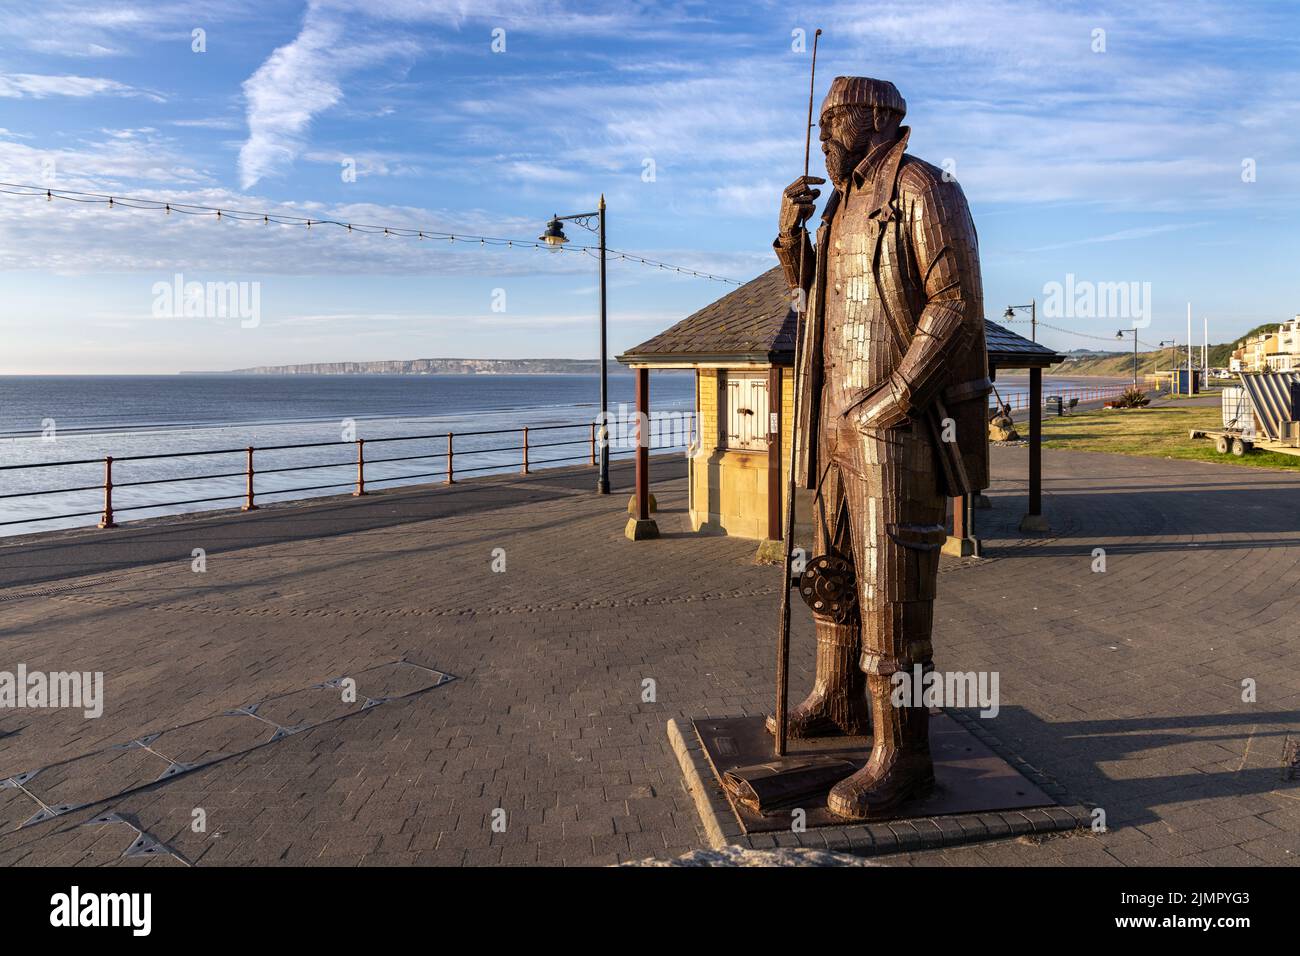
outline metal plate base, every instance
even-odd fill
[[[930,723],[931,750],[935,766],[936,786],[928,796],[905,804],[895,813],[872,821],[876,822],[1056,806],[1056,801],[948,715],[933,711]],[[765,731],[763,717],[740,717],[693,721],[718,786],[729,769],[773,760],[773,737]],[[838,736],[806,740],[790,738],[788,749],[790,757],[814,754],[841,756],[860,766],[865,763],[871,747],[871,738]],[[790,811],[763,816],[732,803],[731,807],[746,835],[791,830],[792,818]],[[847,820],[828,811],[823,798],[804,808],[807,828],[842,827],[861,822]]]

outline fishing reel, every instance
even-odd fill
[[[832,550],[826,554],[813,557],[799,578],[798,589],[801,597],[816,615],[828,618],[838,624],[845,624],[851,619],[857,607],[858,598],[855,570],[851,560]]]

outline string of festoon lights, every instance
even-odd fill
[[[583,253],[599,259],[599,246],[569,243],[568,246],[551,246],[539,240],[515,239],[466,233],[362,223],[323,217],[303,217],[274,212],[245,210],[135,197],[83,192],[28,184],[0,182],[0,193],[14,196],[102,205],[108,208],[158,211],[169,214],[210,217],[220,221],[250,222],[306,228],[337,227],[350,234],[382,235],[390,238],[454,242],[509,248],[540,249],[562,253]],[[607,248],[606,252],[611,261],[627,261],[663,271],[738,286],[743,283],[733,279],[661,261],[630,252]]]
[[[1041,319],[1037,319],[1037,327],[1046,328],[1071,336],[1104,342],[1112,343],[1116,341],[1115,336],[1100,335],[1082,332],[1047,323]],[[1027,324],[1031,322],[1031,318],[1014,318],[1010,319],[1003,317],[998,320],[999,324],[1005,325],[1014,323]],[[1139,345],[1151,349],[1159,349],[1159,345],[1154,344],[1139,340]]]
[[[1046,323],[1039,319],[1038,325],[1059,332],[1074,336],[1104,342],[1113,343],[1117,340],[1115,336],[1098,335],[1094,334],[1080,332]],[[1146,342],[1139,339],[1138,342],[1139,346],[1151,349],[1157,349],[1161,347],[1158,345]]]

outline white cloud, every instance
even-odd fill
[[[24,142],[0,138],[0,172],[7,181],[89,191],[134,189],[142,182],[182,183],[189,186],[209,183],[213,180],[206,172],[191,166],[192,159],[175,141],[148,128],[140,129],[100,130],[95,138],[83,138],[71,146],[41,149]]]
[[[547,184],[566,183],[573,183],[584,179],[583,175],[580,171],[569,168],[564,168],[542,163],[527,161],[514,161],[508,163],[506,168],[509,175],[526,182]]]
[[[245,127],[242,121],[233,117],[211,117],[209,118],[177,119],[171,121],[171,125],[181,127],[220,130],[225,131],[241,130]]]
[[[313,119],[344,101],[343,81],[349,74],[383,63],[397,66],[437,48],[437,44],[393,35],[393,25],[444,25],[459,29],[471,17],[533,34],[562,35],[619,35],[633,24],[656,22],[654,13],[629,8],[627,12],[591,13],[570,9],[567,5],[546,0],[501,0],[487,12],[474,0],[373,0],[361,6],[349,0],[310,0],[300,32],[291,42],[280,47],[244,82],[249,135],[238,156],[241,184],[246,190],[268,176],[283,172],[304,151]],[[487,51],[489,34],[485,32],[481,50]]]
[[[279,171],[291,163],[301,151],[309,125],[317,114],[338,102],[343,94],[337,82],[338,66],[333,58],[343,34],[340,22],[318,16],[314,5],[308,11],[302,30],[292,42],[277,49],[242,86],[248,103],[247,114],[250,135],[238,153],[241,187],[247,190],[266,176]]]
[[[105,78],[70,75],[50,75],[23,73],[2,73],[0,77],[0,97],[42,99],[54,96],[81,98],[106,95],[148,98],[161,103],[164,98],[159,94]]]
[[[772,180],[766,180],[760,182],[728,185],[715,188],[712,193],[718,207],[730,214],[742,216],[775,216],[778,204],[773,197],[779,197],[786,185]]]
[[[4,14],[0,19],[0,37],[6,50],[23,48],[43,54],[82,58],[118,57],[133,53],[138,41],[175,40],[189,46],[189,29],[198,25],[254,15],[267,6],[264,0],[153,0],[136,4],[123,0],[106,3],[101,0],[6,0]]]
[[[294,40],[280,47],[243,83],[249,134],[238,155],[241,188],[248,189],[266,177],[285,172],[306,148],[312,123],[320,114],[344,102],[343,81],[349,75],[377,65],[401,66],[429,49],[429,45],[392,32],[390,23],[376,27],[376,21],[422,22],[439,21],[457,24],[473,8],[470,3],[411,0],[376,0],[361,7],[336,0],[310,0],[301,28]]]

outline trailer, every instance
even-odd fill
[[[1218,453],[1242,456],[1257,448],[1300,457],[1300,372],[1260,372],[1239,374],[1240,385],[1224,387],[1221,394],[1222,412],[1222,428],[1215,430],[1190,430],[1191,439],[1213,439]]]

